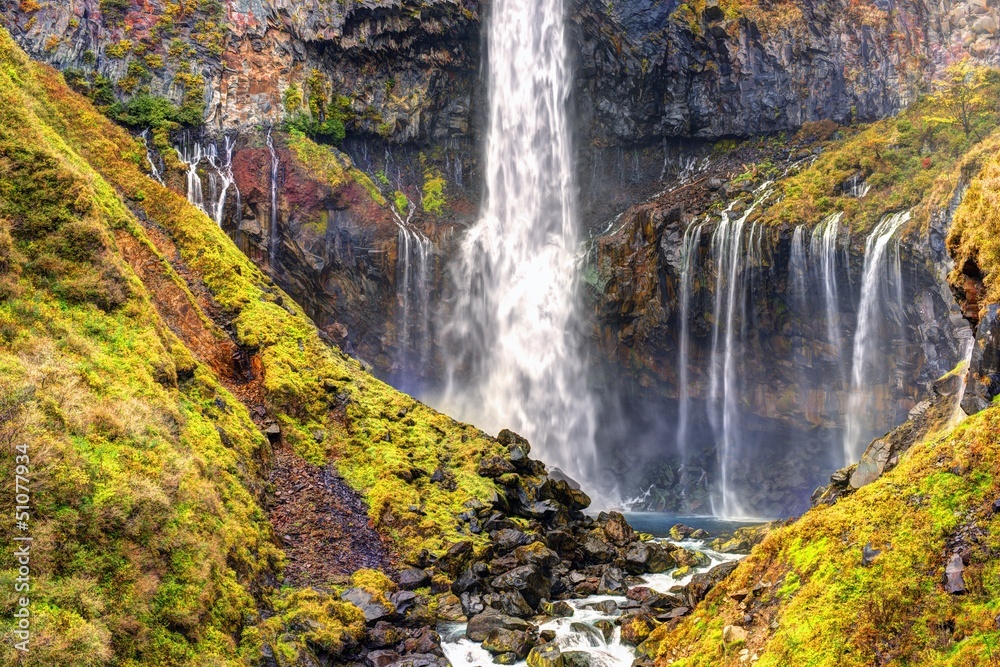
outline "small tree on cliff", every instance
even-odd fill
[[[978,127],[983,118],[994,110],[995,100],[991,100],[987,94],[992,77],[997,77],[996,73],[974,65],[967,58],[947,69],[934,97],[948,116],[928,119],[933,122],[961,125],[966,137],[979,136]]]

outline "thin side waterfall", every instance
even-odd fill
[[[715,299],[710,387],[710,396],[719,409],[712,411],[710,418],[716,437],[721,493],[721,507],[717,507],[717,514],[727,517],[743,517],[747,515],[736,489],[733,485],[733,467],[740,454],[741,431],[740,416],[741,384],[739,380],[739,364],[748,329],[746,306],[748,289],[753,285],[747,281],[748,269],[759,265],[762,255],[763,226],[753,223],[748,229],[747,220],[760,203],[768,196],[770,183],[766,183],[758,192],[758,198],[743,214],[734,219],[730,209],[723,212],[721,222],[713,234],[711,244],[712,259],[717,271]]]
[[[181,146],[174,146],[180,161],[187,166],[187,176],[186,193],[189,202],[206,212],[204,205],[203,187],[200,176],[197,171],[198,167],[205,155],[202,144],[197,141],[189,143],[185,141]]]
[[[810,251],[817,273],[816,279],[822,287],[827,338],[827,342],[831,346],[830,355],[838,365],[841,384],[845,382],[843,360],[843,341],[840,328],[840,307],[839,290],[837,281],[838,239],[843,213],[839,212],[829,216],[815,228],[810,241]]]
[[[688,434],[690,403],[690,380],[689,376],[690,358],[690,303],[693,290],[693,281],[697,270],[701,240],[704,223],[694,222],[686,228],[682,249],[682,261],[680,311],[681,330],[678,355],[679,383],[679,415],[676,436],[676,449],[682,461],[686,461],[688,452]]]
[[[793,302],[798,314],[804,313],[808,296],[808,262],[805,241],[805,229],[803,225],[798,225],[793,233],[790,256],[789,270]]]
[[[454,282],[453,312],[445,334],[450,366],[444,403],[459,416],[492,431],[508,426],[528,438],[544,460],[595,487],[594,403],[587,386],[586,363],[581,350],[577,292],[579,283],[578,230],[568,107],[572,80],[567,49],[563,0],[496,0],[491,7],[487,30],[489,114],[485,164],[486,188],[480,220],[465,236],[451,271]]]
[[[149,129],[145,129],[140,135],[146,150],[146,157],[150,170],[151,176],[159,183],[163,186],[164,182],[162,179],[161,171],[158,167],[151,148],[149,144]]]
[[[430,278],[434,247],[433,242],[416,228],[399,222],[398,246],[399,256],[397,267],[397,293],[401,311],[399,322],[399,338],[400,362],[405,368],[415,361],[416,368],[425,368],[429,360],[431,339],[430,333],[431,289]]]
[[[228,192],[231,187],[235,189],[237,216],[241,209],[239,188],[235,184],[235,180],[232,169],[232,161],[235,139],[231,139],[229,135],[223,135],[225,151],[221,161],[217,164],[217,150],[213,143],[213,159],[212,164],[215,176],[221,184],[214,207],[212,215],[216,223],[221,226],[223,221]]]
[[[270,217],[269,240],[269,267],[273,275],[276,265],[278,226],[278,178],[280,165],[278,156],[274,146],[271,128],[269,128],[266,135],[266,143],[271,157],[270,182]]]
[[[844,443],[845,461],[849,464],[857,461],[868,443],[872,413],[877,407],[873,390],[880,380],[878,376],[883,367],[878,361],[880,336],[879,331],[893,313],[890,305],[901,293],[899,289],[902,279],[898,260],[899,250],[898,240],[892,244],[899,229],[910,220],[910,212],[891,214],[883,218],[868,237],[866,242],[864,271],[852,359],[852,373]],[[895,313],[901,317],[901,310]]]

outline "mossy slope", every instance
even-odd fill
[[[461,535],[455,519],[466,499],[488,499],[494,485],[474,473],[480,453],[499,449],[494,439],[436,413],[365,374],[358,364],[321,343],[312,322],[240,253],[208,217],[144,175],[142,146],[65,85],[61,74],[31,61],[0,31],[0,265],[0,397],[4,414],[2,476],[12,478],[12,446],[27,441],[32,455],[35,640],[30,655],[17,657],[6,640],[0,654],[3,664],[231,665],[257,660],[262,640],[270,642],[286,665],[311,642],[334,649],[358,634],[356,614],[346,605],[310,591],[285,591],[275,598],[267,584],[280,575],[282,558],[259,503],[269,445],[245,405],[259,399],[268,415],[280,424],[284,442],[315,464],[334,460],[345,478],[369,499],[373,524],[392,538],[401,555],[427,548],[438,551]],[[14,564],[8,549],[0,558],[4,638],[10,638]],[[243,384],[220,350],[250,356],[255,381]],[[2,513],[0,532],[15,535],[11,512]],[[299,618],[310,618],[312,639],[299,635]],[[282,613],[260,626],[261,608]]]

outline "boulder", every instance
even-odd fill
[[[513,665],[517,663],[520,659],[515,653],[505,653],[493,657],[493,661],[495,664],[504,665]]]
[[[454,577],[460,573],[467,567],[473,556],[473,543],[470,541],[462,541],[452,545],[437,561],[435,565],[438,569]]]
[[[605,570],[600,580],[598,586],[598,594],[605,595],[623,595],[628,589],[625,578],[625,574],[621,569],[610,567]]]
[[[484,604],[505,614],[522,618],[528,618],[535,615],[535,610],[527,603],[522,595],[517,591],[504,590],[489,594],[483,597]]]
[[[498,628],[491,631],[482,644],[483,648],[494,655],[513,653],[520,659],[526,657],[534,642],[531,634],[525,631],[509,630],[502,628]]]
[[[438,601],[437,614],[442,620],[454,622],[464,622],[467,618],[462,607],[461,600],[456,596],[452,594],[448,594],[440,597]]]
[[[466,636],[474,642],[483,642],[495,630],[499,629],[523,632],[534,632],[535,626],[525,620],[497,612],[493,610],[489,610],[483,613],[470,618],[466,627]]]
[[[556,602],[542,602],[539,609],[542,614],[553,617],[572,617],[575,613],[574,608],[568,603],[564,601],[560,601]]]
[[[679,567],[687,567],[691,568],[704,567],[710,564],[710,558],[701,552],[688,549],[679,548],[670,553]]]
[[[527,657],[527,661],[528,667],[564,667],[564,661],[560,650],[555,644],[547,644],[533,647]]]
[[[604,532],[610,542],[617,546],[621,547],[626,545],[635,539],[634,532],[621,513],[617,512],[610,512],[606,523],[604,526]]]
[[[591,658],[589,653],[585,651],[568,651],[561,654],[562,655],[565,667],[591,667]]]
[[[596,531],[587,534],[580,546],[582,549],[586,559],[590,563],[601,564],[610,562],[615,558],[616,554],[612,545],[603,537],[603,533]]]
[[[637,646],[646,640],[658,624],[652,616],[644,613],[640,613],[624,618],[621,624],[621,641],[632,646]]]
[[[365,657],[365,663],[370,667],[385,667],[399,660],[400,656],[395,652],[391,650],[375,650],[368,653]]]
[[[399,574],[397,582],[400,589],[411,591],[431,584],[431,576],[424,570],[416,568],[403,569]]]
[[[368,631],[367,640],[368,645],[374,648],[384,648],[394,646],[399,643],[405,638],[402,630],[391,624],[384,621],[378,621],[373,628]]]
[[[672,540],[681,541],[688,538],[693,533],[695,529],[683,524],[676,524],[670,528],[669,533]]]
[[[611,621],[604,619],[593,622],[593,626],[600,631],[606,643],[610,642],[614,633],[614,625]]]
[[[748,634],[746,629],[742,627],[734,625],[726,625],[723,630],[723,644],[728,645],[743,643],[747,640]]]
[[[477,472],[480,476],[495,479],[500,477],[506,474],[515,472],[515,467],[510,461],[499,456],[492,456],[481,459],[477,467]]]
[[[962,556],[955,552],[948,561],[945,571],[945,591],[953,595],[961,595],[967,592],[966,586],[964,580],[964,570],[965,568]]]
[[[534,543],[516,548],[514,552],[515,556],[520,563],[524,565],[529,565],[545,569],[551,568],[560,562],[559,555],[554,551],[548,548],[540,542],[534,542]]]
[[[484,582],[471,568],[466,570],[452,583],[451,592],[459,597],[464,593],[478,591],[484,587]]]
[[[541,599],[550,597],[551,581],[537,566],[525,565],[513,569],[496,577],[492,581],[492,587],[501,590],[514,590],[520,593],[531,607],[536,609]]]
[[[390,616],[395,613],[396,609],[386,600],[380,599],[375,595],[361,588],[350,588],[341,595],[342,599],[355,605],[363,612],[367,623],[371,624],[383,618]]]
[[[524,546],[530,544],[536,540],[536,537],[515,529],[506,528],[495,532],[491,536],[494,547],[501,553],[512,551],[518,547]]]

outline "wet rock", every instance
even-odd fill
[[[441,646],[441,638],[439,634],[430,627],[425,627],[418,630],[414,636],[409,638],[404,641],[402,646],[405,653],[432,654],[444,656]]]
[[[365,663],[370,667],[386,667],[400,659],[399,654],[391,650],[376,650],[368,653],[365,657]]]
[[[514,569],[495,577],[492,581],[492,586],[497,589],[504,590],[517,590],[533,608],[537,608],[541,599],[548,598],[550,593],[551,581],[538,567],[526,565]]]
[[[390,665],[389,667],[450,667],[448,660],[442,656],[431,654],[408,654]]]
[[[535,615],[535,611],[518,591],[500,591],[484,596],[484,603],[488,606],[498,610],[508,615],[523,618],[528,618]]]
[[[966,585],[964,581],[964,571],[965,567],[961,554],[955,553],[950,557],[945,570],[945,591],[954,595],[962,595],[967,592]]]
[[[390,616],[396,612],[395,608],[387,601],[378,600],[374,595],[361,588],[350,588],[341,595],[342,599],[351,603],[358,607],[364,614],[367,623],[371,624],[383,618]]]
[[[586,639],[587,643],[592,647],[599,647],[606,643],[603,639],[603,633],[592,624],[581,622],[574,622],[570,624],[570,630],[580,636]]]
[[[614,625],[610,620],[602,619],[594,622],[593,626],[600,631],[606,643],[610,642],[614,633]]]
[[[531,565],[540,568],[547,569],[557,565],[560,561],[559,555],[539,542],[536,542],[529,545],[519,547],[515,549],[515,556],[519,562],[525,565]]]
[[[397,582],[400,589],[411,591],[422,587],[429,586],[431,582],[431,577],[425,570],[414,568],[411,568],[400,571]]]
[[[508,460],[498,456],[483,458],[479,463],[477,467],[477,472],[480,476],[495,479],[500,477],[506,474],[515,472],[515,466]]]
[[[462,607],[461,601],[457,596],[449,594],[441,597],[438,602],[437,614],[442,620],[454,622],[464,622],[467,618]]]
[[[435,565],[440,570],[454,577],[456,576],[466,568],[471,560],[473,555],[473,543],[470,541],[462,541],[452,545],[444,555],[439,558]]]
[[[391,624],[384,621],[378,621],[373,628],[368,631],[367,639],[369,645],[375,648],[383,648],[395,645],[404,640],[404,634],[402,630]]]
[[[463,593],[470,592],[474,592],[482,589],[484,585],[483,581],[472,569],[468,569],[463,572],[461,576],[452,583],[451,592],[460,597]]]
[[[587,604],[583,607],[594,610],[609,616],[617,614],[618,610],[617,604],[612,600],[605,600],[600,602]]]
[[[635,539],[633,530],[627,522],[622,514],[615,512],[611,512],[608,516],[607,522],[604,526],[604,532],[610,542],[617,546],[621,547],[626,545]]]
[[[506,630],[524,632],[534,631],[535,627],[528,621],[490,610],[469,619],[466,629],[466,636],[474,642],[482,642],[495,630],[501,629]]]
[[[535,537],[515,529],[506,528],[495,532],[491,536],[492,541],[496,550],[501,553],[505,553],[513,550],[518,547],[528,545],[535,541]]]
[[[966,390],[961,405],[966,414],[973,415],[987,408],[995,397],[1000,394],[1000,304],[988,306],[985,316],[980,320],[968,373]]]
[[[495,655],[509,653],[513,653],[520,659],[526,657],[533,643],[533,638],[528,632],[498,628],[491,631],[482,644],[484,649]]]
[[[633,646],[637,646],[648,638],[658,624],[651,615],[640,613],[623,619],[621,625],[621,639],[623,643]]]
[[[616,556],[616,552],[610,543],[596,530],[587,534],[580,546],[588,562],[601,564],[611,562]]]
[[[464,614],[468,617],[484,612],[487,606],[483,599],[482,595],[476,592],[464,592],[459,597]]]
[[[546,644],[532,648],[527,657],[527,661],[528,667],[564,667],[564,661],[560,649],[553,644]]]
[[[539,612],[547,616],[556,617],[570,617],[574,615],[575,611],[573,607],[568,603],[564,601],[560,601],[556,602],[544,602],[540,605]]]
[[[520,659],[515,653],[505,653],[493,657],[493,661],[495,664],[504,665],[513,665],[517,663]]]
[[[635,601],[641,605],[653,609],[670,609],[682,605],[683,601],[679,598],[675,596],[661,593],[647,587],[638,586],[629,589],[626,595],[629,600]]]
[[[710,559],[702,552],[684,548],[674,550],[671,554],[678,566],[691,568],[704,567],[710,564]]]
[[[679,541],[686,539],[694,532],[694,528],[681,524],[676,524],[670,528],[669,533],[670,537],[674,540]]]
[[[600,579],[598,586],[598,594],[605,595],[622,595],[627,591],[627,586],[624,572],[618,568],[608,567]]]
[[[565,667],[591,667],[591,658],[589,653],[584,651],[568,651],[561,654],[562,655]]]

